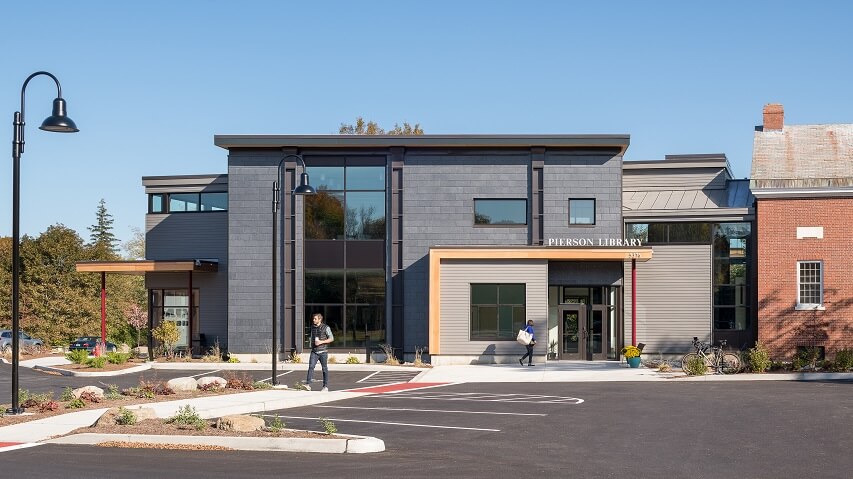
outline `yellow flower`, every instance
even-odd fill
[[[624,346],[621,351],[624,357],[627,358],[639,357],[641,353],[637,347],[632,345]]]

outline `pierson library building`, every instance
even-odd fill
[[[307,348],[311,314],[322,312],[335,337],[331,353],[366,354],[380,344],[390,345],[401,360],[411,360],[419,349],[435,364],[512,363],[524,352],[514,338],[527,320],[534,320],[536,360],[619,360],[622,346],[644,342],[644,354],[676,355],[688,351],[694,336],[707,341],[725,339],[732,348],[751,347],[756,340],[755,211],[748,180],[734,180],[725,155],[672,155],[657,161],[624,162],[629,135],[452,135],[386,136],[328,135],[216,135],[214,141],[227,155],[227,174],[143,177],[147,199],[145,261],[122,263],[89,263],[83,271],[132,271],[145,275],[152,325],[175,320],[182,335],[179,345],[199,354],[215,343],[241,358],[268,358],[274,347],[283,358]]]

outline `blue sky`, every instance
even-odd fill
[[[45,69],[60,78],[70,114],[82,131],[69,135],[41,132],[37,127],[49,113],[56,89],[47,76],[33,80],[26,91],[26,149],[22,159],[21,233],[36,235],[58,222],[77,230],[86,239],[101,197],[115,220],[115,233],[122,241],[131,237],[131,227],[143,228],[146,205],[141,176],[226,173],[226,151],[213,146],[214,134],[329,134],[361,115],[387,128],[398,122],[420,123],[427,133],[631,134],[626,160],[662,159],[666,154],[726,153],[737,177],[748,177],[754,126],[762,123],[761,110],[766,102],[784,103],[787,124],[853,123],[851,3],[838,1],[599,2],[403,1],[150,1],[8,2],[1,6],[3,66],[0,76],[0,113],[8,117],[0,138],[10,148],[13,112],[20,109],[20,86],[30,73]],[[0,235],[11,235],[11,150],[7,150],[6,167],[0,168]]]

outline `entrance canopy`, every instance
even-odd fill
[[[214,260],[193,259],[191,260],[152,260],[118,261],[81,261],[76,263],[76,271],[83,272],[116,273],[122,274],[141,275],[151,272],[218,272],[218,261]]]

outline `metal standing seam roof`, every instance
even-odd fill
[[[839,187],[847,187],[853,185],[853,124],[826,124],[822,125],[785,125],[782,130],[756,131],[754,135],[753,154],[751,177],[753,189]]]
[[[637,191],[623,191],[623,211],[652,211],[656,210],[665,211],[716,209],[731,208],[751,208],[754,198],[749,188],[749,180],[728,180],[726,189],[661,190]]]

